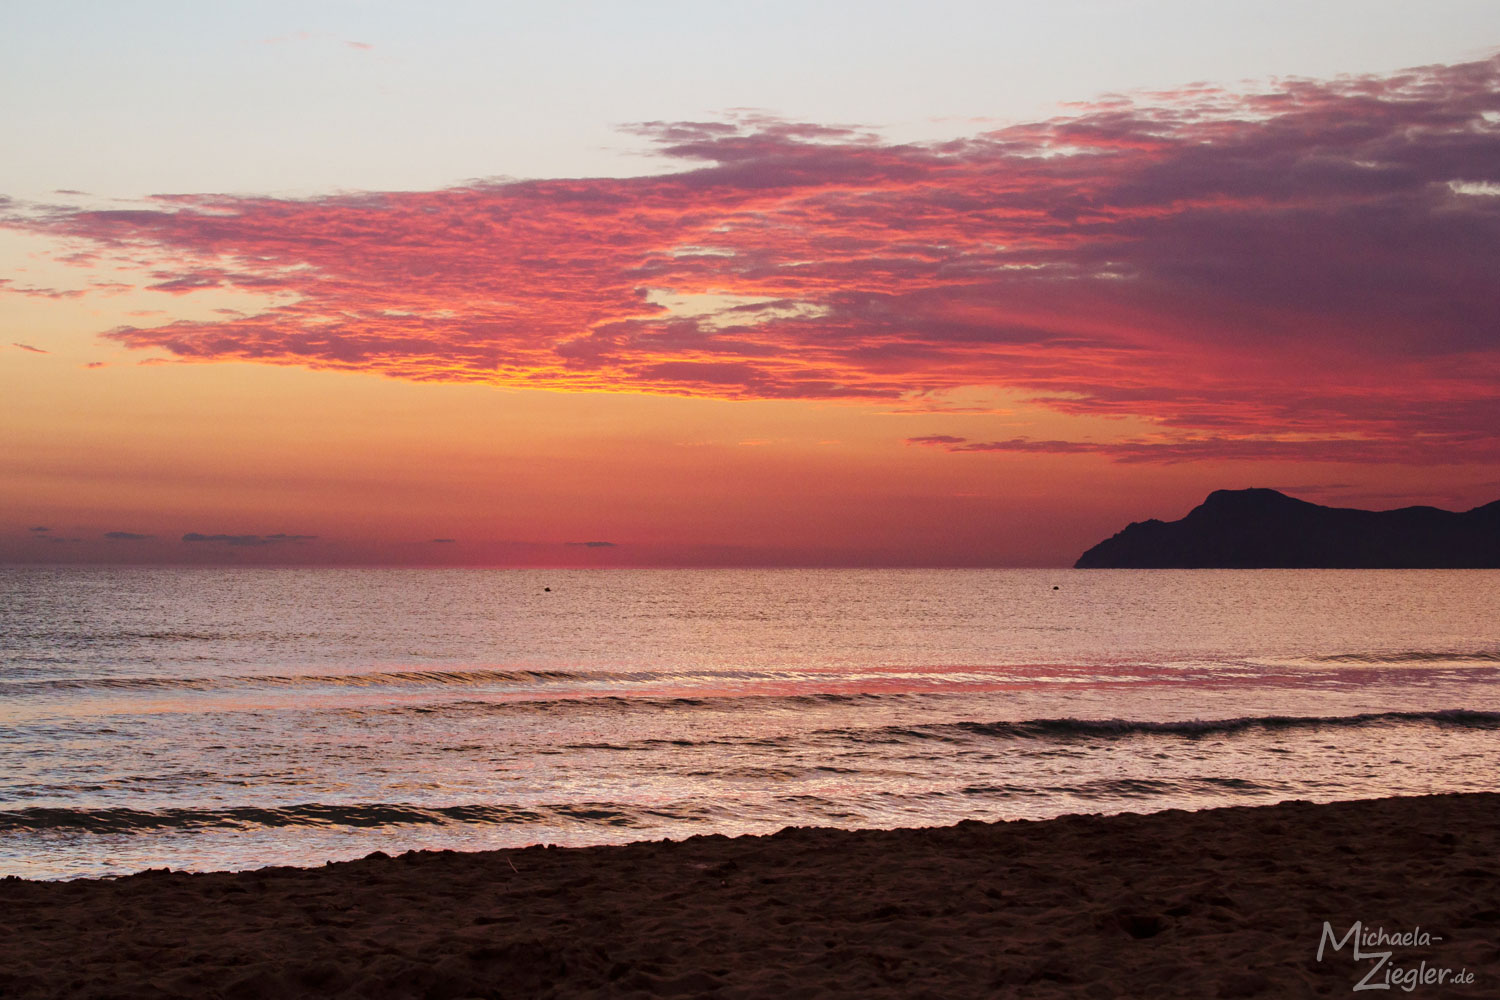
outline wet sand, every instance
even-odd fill
[[[52,883],[0,880],[0,997],[775,997],[1286,997],[1346,995],[1380,960],[1353,958],[1353,941],[1316,959],[1325,920],[1341,939],[1357,919],[1368,933],[1415,934],[1414,942],[1376,945],[1392,954],[1370,981],[1415,974],[1413,996],[1500,997],[1500,793],[1096,817],[891,831],[788,830],[770,837],[711,837],[613,847],[380,856],[318,868],[206,874],[150,872],[115,880]],[[1379,996],[1406,995],[1401,978]]]

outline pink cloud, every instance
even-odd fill
[[[1125,461],[1179,461],[1197,454],[1412,462],[1435,450],[1498,457],[1500,349],[1500,196],[1500,62],[1496,59],[1325,82],[1294,79],[1248,95],[1198,85],[1140,100],[1109,98],[1064,117],[932,144],[895,144],[859,129],[750,116],[731,122],[653,122],[634,127],[684,168],[652,177],[479,183],[440,191],[337,195],[303,200],[178,195],[134,211],[0,208],[4,223],[92,242],[98,252],[151,261],[154,289],[181,296],[211,287],[286,294],[257,314],[113,329],[108,338],[189,361],[243,361],[367,371],[404,379],[750,398],[889,398],[979,384],[1016,388],[1065,413],[1150,418],[1177,436],[1176,443],[944,442],[959,449],[1104,452]],[[664,295],[703,300],[699,310],[672,312]]]

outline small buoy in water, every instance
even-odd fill
[[[544,591],[546,592],[550,592],[552,588],[548,587],[544,587]]]
[[[1060,590],[1059,586],[1054,585],[1052,588],[1055,591]]]

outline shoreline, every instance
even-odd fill
[[[895,830],[792,828],[767,836],[705,836],[613,846],[380,855],[318,867],[207,873],[151,871],[110,879],[46,882],[0,879],[7,933],[0,941],[0,994],[9,997],[176,997],[775,996],[1280,997],[1342,995],[1377,965],[1328,940],[1322,962],[1315,958],[1326,923],[1342,939],[1357,920],[1369,933],[1412,934],[1411,944],[1379,945],[1393,955],[1371,982],[1413,974],[1415,992],[1486,996],[1500,989],[1500,793],[1480,793],[1097,815]]]

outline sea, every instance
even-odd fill
[[[111,876],[148,869],[235,870],[277,865],[313,866],[382,851],[594,844],[772,832],[790,826],[911,828],[959,822],[1495,790],[1500,769],[1500,571],[768,570],[647,570],[0,568],[0,874],[42,879]]]

